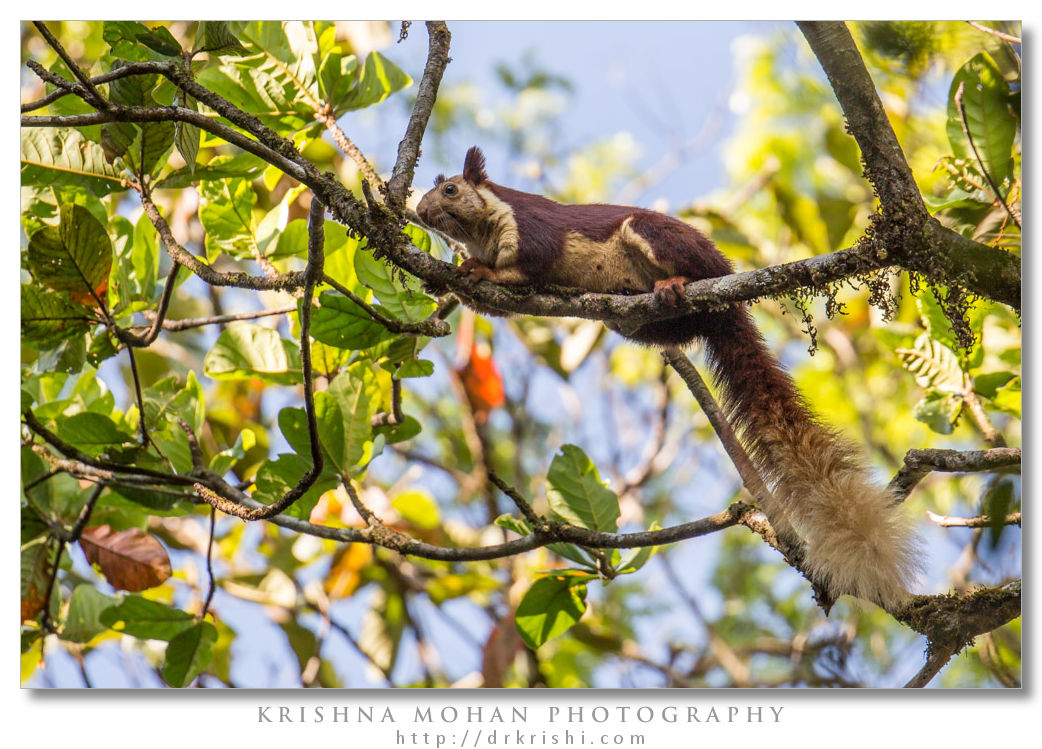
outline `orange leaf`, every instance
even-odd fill
[[[323,583],[324,589],[330,598],[345,598],[350,596],[358,587],[361,581],[361,571],[372,561],[372,550],[368,545],[355,543],[349,545],[332,566],[329,573]]]
[[[479,346],[475,343],[471,347],[470,355],[464,366],[458,371],[465,393],[479,423],[483,423],[491,409],[502,406],[505,400],[503,382],[487,345]]]
[[[99,299],[104,299],[107,289],[108,279],[106,278],[94,289],[93,294],[89,291],[78,290],[69,292],[69,298],[73,301],[88,306],[95,307],[99,306]]]
[[[153,536],[136,527],[114,532],[108,525],[85,528],[80,539],[80,544],[89,562],[97,565],[108,582],[115,588],[128,591],[139,591],[161,585],[172,573],[169,557],[163,545]]]

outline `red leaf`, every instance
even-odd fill
[[[503,382],[487,345],[480,346],[474,343],[471,348],[468,360],[458,371],[465,393],[479,423],[483,423],[492,409],[502,406],[505,400]]]
[[[89,562],[97,565],[108,582],[117,589],[129,591],[139,591],[161,585],[172,573],[169,557],[163,545],[153,536],[137,528],[114,531],[107,525],[84,529],[80,539],[80,544]]]

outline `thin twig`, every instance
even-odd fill
[[[911,679],[903,686],[906,688],[922,688],[926,686],[952,658],[955,654],[955,648],[941,648],[936,650],[930,655],[922,669]]]
[[[212,555],[215,535],[216,513],[216,509],[212,506],[210,510],[209,531],[209,535],[206,554],[206,566],[209,582],[209,590],[201,611],[200,618],[205,619],[209,611],[211,603],[214,597],[216,589],[216,580],[212,564]]]
[[[324,275],[322,281],[363,309],[374,321],[393,333],[400,335],[443,337],[451,333],[451,327],[442,320],[428,318],[422,321],[412,322],[401,321],[386,314],[371,305],[335,279],[328,275]]]
[[[165,329],[165,319],[176,283],[181,264],[174,259],[169,272],[156,311],[153,315],[152,322],[145,334],[140,336],[136,335],[116,326],[111,327],[119,341],[131,347],[148,347],[158,336],[161,329]]]
[[[996,519],[989,516],[963,517],[944,516],[928,511],[927,515],[932,522],[942,527],[986,528],[996,525]],[[998,525],[1022,525],[1021,512],[1007,514],[1004,518],[998,519]]]
[[[87,99],[90,95],[81,84],[70,82],[58,75],[48,71],[35,60],[29,60],[25,64],[43,80],[55,86],[56,90],[37,100],[22,104],[20,108],[21,114],[45,107],[68,95],[75,95]],[[131,67],[124,66],[90,78],[89,82],[95,86],[123,78],[141,74]]]
[[[149,190],[145,187],[141,193],[141,202],[146,214],[156,229],[162,242],[173,262],[182,264],[211,286],[229,286],[259,290],[285,290],[297,288],[304,282],[303,273],[288,273],[275,278],[264,276],[254,276],[244,273],[221,273],[204,263],[177,242],[168,224],[151,198]]]
[[[488,480],[492,483],[511,499],[534,530],[539,529],[547,525],[547,521],[536,514],[532,507],[522,495],[515,489],[508,484],[493,471],[487,473]]]
[[[417,91],[417,97],[403,138],[399,145],[396,161],[387,185],[387,195],[389,202],[399,210],[403,210],[408,191],[413,181],[415,166],[419,156],[420,144],[436,100],[440,83],[446,67],[450,60],[448,55],[451,37],[448,27],[441,21],[431,21],[426,24],[429,36],[428,57]]]
[[[164,320],[162,324],[162,330],[170,332],[178,332],[194,328],[210,325],[222,325],[231,322],[256,319],[292,313],[297,310],[297,305],[287,305],[287,306],[274,309],[243,313],[233,313],[196,318],[184,318],[176,320]]]
[[[71,529],[67,532],[57,532],[52,535],[57,547],[54,562],[46,588],[40,622],[43,632],[55,632],[56,628],[50,618],[50,602],[56,582],[60,565],[61,557],[65,550],[67,544],[78,541],[89,520],[98,499],[105,488],[103,484],[97,483]]]
[[[353,160],[364,178],[381,191],[385,190],[386,186],[371,164],[355,143],[347,136],[337,123],[335,118],[329,111],[321,111],[316,114],[316,118],[324,125],[336,144],[340,147],[343,152]]]
[[[200,496],[213,507],[246,520],[258,520],[270,518],[280,514],[303,496],[314,484],[322,473],[324,461],[318,430],[314,398],[314,381],[312,367],[310,334],[312,305],[315,287],[323,275],[324,255],[324,205],[313,195],[309,213],[308,228],[309,233],[307,266],[304,272],[305,284],[300,313],[300,348],[306,418],[312,464],[295,486],[288,490],[282,497],[268,505],[251,508],[246,508],[222,496],[211,488],[196,483],[195,487]],[[208,471],[197,470],[196,475],[208,475]]]
[[[748,454],[745,450],[720,407],[690,360],[679,348],[665,348],[662,353],[663,358],[680,376],[696,399],[716,433],[729,457],[736,468],[745,487],[761,506],[776,506],[770,492]]]
[[[1022,44],[1022,38],[1002,32],[974,21],[966,21],[969,25],[983,32],[1004,40],[1013,44]]]
[[[91,80],[78,65],[60,42],[43,22],[33,22],[33,24],[70,70],[84,88],[92,105],[102,109],[107,109],[111,107],[111,103],[102,96]]]

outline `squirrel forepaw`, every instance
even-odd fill
[[[474,257],[468,257],[458,266],[458,270],[461,274],[468,275],[471,281],[476,282],[482,280],[492,280],[494,277],[494,271]]]

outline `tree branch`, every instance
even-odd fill
[[[897,502],[903,501],[917,484],[931,471],[956,472],[974,472],[1007,470],[1019,466],[1021,462],[1021,450],[1017,448],[993,448],[988,450],[962,451],[943,449],[909,450],[905,455],[904,464],[888,485],[888,490],[894,494]]]
[[[387,186],[387,197],[393,207],[400,213],[403,209],[412,182],[416,163],[420,153],[420,144],[436,100],[439,87],[445,69],[450,60],[448,56],[451,34],[443,21],[427,22],[429,41],[427,62],[418,87],[417,96],[404,137],[399,145],[397,159]]]
[[[841,22],[800,22],[799,26],[822,66],[842,108],[850,131],[861,149],[866,175],[879,197],[882,217],[875,225],[871,243],[885,249],[890,262],[932,278],[957,278],[970,293],[1000,301],[1020,311],[1020,260],[1011,253],[982,245],[942,226],[928,214],[920,192],[862,58],[846,26]]]

